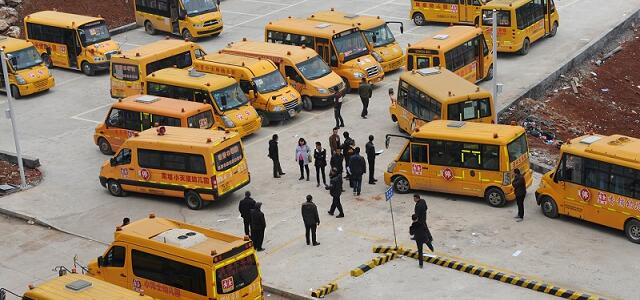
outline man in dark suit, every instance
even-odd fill
[[[344,214],[340,199],[342,192],[342,179],[341,174],[337,172],[337,171],[334,167],[330,172],[329,177],[330,175],[330,184],[328,188],[332,197],[332,204],[328,213],[333,216],[336,209],[340,212],[336,218],[343,218]]]
[[[317,207],[312,201],[312,196],[307,194],[306,198],[306,202],[302,204],[301,210],[303,221],[305,226],[306,234],[306,241],[307,245],[310,245],[310,233],[313,246],[321,245],[316,240],[316,230],[320,223]]]
[[[362,82],[361,82],[358,90],[359,94],[363,107],[361,114],[361,117],[365,119],[367,118],[368,112],[369,99],[372,97],[372,85],[368,83],[367,84],[366,78],[362,78]]]
[[[518,213],[516,217],[515,217],[517,222],[523,221],[524,213],[524,200],[526,196],[527,191],[526,186],[526,182],[524,177],[521,173],[519,169],[516,168],[514,171],[515,176],[512,182],[512,185],[515,191],[516,201],[518,209]]]
[[[369,140],[365,147],[366,157],[367,155],[367,161],[369,169],[369,184],[375,184],[378,180],[374,178],[375,158],[376,156],[375,147],[373,143],[374,137],[373,135],[369,135]]]
[[[273,164],[273,177],[276,178],[280,178],[281,175],[285,175],[286,174],[282,171],[281,166],[279,160],[278,139],[278,135],[274,134],[269,142],[269,146],[268,157],[272,160]]]
[[[351,174],[351,181],[353,184],[353,191],[354,195],[360,195],[361,191],[362,177],[365,172],[366,174],[366,164],[364,158],[360,154],[360,148],[356,147],[353,154],[350,158],[349,167]]]
[[[251,212],[251,231],[252,235],[251,237],[254,244],[254,248],[258,251],[263,251],[265,250],[262,246],[264,239],[264,234],[266,227],[266,223],[265,219],[264,214],[261,210],[262,202],[256,202],[255,207]]]
[[[433,253],[434,249],[432,243],[433,239],[426,223],[423,223],[418,220],[418,216],[414,213],[412,216],[412,223],[410,227],[410,235],[412,235],[416,242],[419,258],[418,256],[419,263],[419,267],[423,269],[423,245],[427,244],[428,247]]]
[[[250,228],[251,220],[251,211],[255,208],[256,204],[255,200],[251,198],[251,194],[248,190],[245,193],[245,198],[239,202],[239,211],[244,223],[244,231],[246,236],[251,236]]]
[[[419,221],[425,223],[426,225],[427,211],[428,208],[425,200],[420,198],[419,194],[414,194],[413,198],[415,203],[414,212],[418,218]]]

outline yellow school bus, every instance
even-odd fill
[[[316,107],[328,106],[333,104],[333,99],[336,93],[345,91],[345,82],[332,70],[313,49],[302,46],[298,46],[249,41],[245,40],[231,43],[221,50],[224,53],[258,58],[267,59],[275,63],[282,75],[286,77],[291,85],[301,94],[303,107],[304,109],[309,111]]]
[[[205,201],[213,201],[249,184],[250,178],[247,164],[240,138],[236,133],[230,132],[191,128],[161,126],[157,128],[151,128],[129,137],[121,146],[119,152],[102,165],[99,178],[100,182],[113,196],[120,197],[132,192],[183,198],[190,209],[198,210],[205,206]]]
[[[184,68],[192,67],[195,60],[206,54],[198,44],[191,42],[180,40],[165,39],[147,44],[133,49],[124,51],[120,54],[113,55],[111,59],[111,94],[112,98],[121,98],[144,93],[144,88],[146,76],[158,70],[169,67]]]
[[[146,33],[153,35],[160,31],[182,36],[184,40],[192,41],[198,38],[210,36],[217,36],[222,32],[223,28],[222,16],[219,5],[219,0],[145,0],[135,0],[134,5],[136,22],[138,26],[143,26]]]
[[[403,26],[402,22],[386,22],[379,17],[368,16],[353,14],[335,11],[332,7],[330,11],[324,11],[316,12],[308,18],[310,20],[355,26],[363,32],[372,51],[371,54],[381,65],[385,73],[398,69],[404,65],[405,60],[402,48],[396,40],[388,25],[390,23],[400,24],[400,31],[403,32]]]
[[[267,126],[272,122],[277,122],[289,120],[298,115],[302,108],[302,104],[300,94],[287,82],[273,62],[267,59],[249,57],[225,53],[218,53],[205,56],[195,61],[195,68],[200,71],[210,73],[234,77],[238,82],[242,90],[249,99],[252,105],[256,110],[262,121],[262,126]]]
[[[384,77],[384,72],[381,65],[372,57],[370,45],[366,41],[361,31],[350,25],[335,24],[289,17],[290,18],[269,22],[265,28],[265,41],[275,43],[309,47],[315,50],[345,82],[347,91],[358,88],[363,79],[370,83],[376,83],[382,81]]]
[[[59,67],[80,70],[87,75],[94,75],[96,71],[109,70],[109,61],[112,55],[121,51],[118,43],[112,40],[104,19],[54,11],[41,11],[26,16],[24,20],[25,34],[27,39],[35,45],[43,60],[48,67]]]
[[[238,299],[263,300],[263,292],[260,265],[251,241],[246,237],[236,236],[212,229],[197,226],[170,219],[156,217],[152,214],[147,218],[135,221],[125,226],[116,228],[113,242],[104,254],[97,259],[89,263],[89,275],[120,286],[137,291],[143,290],[146,294],[158,299],[229,300]]]
[[[511,185],[515,168],[519,169],[525,177],[527,188],[532,182],[532,171],[529,166],[528,147],[524,128],[517,126],[456,121],[436,120],[424,125],[412,133],[410,137],[398,135],[387,135],[387,147],[391,136],[408,139],[397,157],[384,174],[385,183],[393,186],[398,193],[408,193],[411,189],[433,191],[470,196],[481,197],[491,206],[496,207],[504,206],[506,202],[515,200],[515,192]]]
[[[215,123],[213,110],[211,105],[200,103],[146,95],[134,95],[118,101],[112,105],[104,121],[95,127],[94,141],[103,154],[113,155],[113,151],[117,151],[125,140],[136,133],[156,126],[170,126],[209,129],[217,130],[220,126]]]
[[[135,292],[105,281],[94,278],[90,276],[73,273],[68,273],[40,284],[36,286],[30,286],[29,290],[25,292],[22,298],[24,300],[82,300],[105,299],[130,299],[151,300],[155,298],[145,295],[144,291]],[[2,291],[0,291],[0,299],[4,299],[2,296]]]
[[[146,94],[209,104],[214,108],[214,114],[215,124],[221,124],[221,129],[225,129],[238,132],[242,138],[260,130],[262,121],[254,108],[250,105],[249,101],[237,82],[233,77],[200,72],[193,69],[189,70],[174,68],[166,68],[154,72],[147,76]]]
[[[486,35],[490,40],[492,29],[492,19],[493,9],[497,10],[497,16],[498,20],[497,29],[497,46],[498,52],[517,52],[521,55],[525,55],[529,52],[531,44],[545,36],[552,37],[556,35],[559,24],[559,16],[558,11],[553,0],[493,0],[482,8],[482,24]]]
[[[619,135],[604,136],[600,135],[588,135],[575,138],[561,147],[561,157],[555,169],[543,176],[536,192],[536,199],[546,217],[554,218],[561,214],[581,219],[624,231],[627,237],[631,242],[640,243],[640,139]]]
[[[13,97],[17,99],[24,96],[48,90],[54,86],[55,82],[54,78],[45,65],[38,52],[32,43],[24,40],[7,37],[0,37],[0,48],[2,48],[8,58],[7,67],[9,83],[5,82],[1,66],[0,69],[0,91],[6,92],[9,87]]]
[[[451,26],[413,45],[409,45],[407,57],[407,70],[420,69],[424,68],[442,66],[471,82],[478,82],[482,80],[489,80],[493,78],[493,63],[492,48],[491,44],[486,41],[481,29],[476,27],[466,26]]]
[[[399,128],[409,134],[429,121],[440,119],[447,120],[489,123],[494,122],[493,99],[491,93],[465,80],[452,72],[439,67],[409,71],[402,73],[399,80],[397,100],[391,103],[389,110],[392,121],[397,123]]]
[[[411,4],[410,17],[417,26],[422,26],[427,24],[427,22],[437,22],[455,24],[479,25],[482,7],[489,1],[483,0],[411,0]]]

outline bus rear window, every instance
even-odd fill
[[[204,111],[188,118],[188,127],[191,128],[195,128],[208,129],[212,127],[214,123],[213,115],[211,111]]]
[[[258,277],[258,270],[256,261],[254,255],[250,255],[216,270],[216,283],[218,294],[229,294],[239,290],[251,284]]]
[[[118,80],[133,81],[137,81],[139,78],[139,73],[138,66],[122,64],[112,63],[112,76]]]
[[[238,164],[242,160],[243,156],[242,148],[239,141],[238,142],[214,154],[215,162],[215,166],[217,171],[223,171],[228,169]]]
[[[510,163],[516,160],[526,153],[528,153],[528,148],[526,138],[524,134],[523,134],[515,140],[508,144],[507,148],[509,156],[509,161]]]

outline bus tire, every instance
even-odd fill
[[[419,13],[415,13],[412,18],[415,25],[419,26],[423,26],[426,25],[427,22],[424,15],[422,13],[418,12]]]
[[[529,53],[530,47],[530,42],[529,38],[525,38],[523,42],[522,47],[517,53],[523,56]]]
[[[408,179],[403,176],[398,176],[393,180],[393,184],[394,190],[400,194],[405,194],[409,192],[411,190],[410,185]]]
[[[53,63],[51,58],[49,54],[45,53],[44,52],[41,56],[42,59],[46,67],[50,69],[51,68],[53,68]]]
[[[391,118],[392,122],[397,123],[398,121],[397,117],[395,115],[391,115]]]
[[[347,94],[351,93],[351,89],[349,81],[346,78],[342,77],[342,79],[345,84],[345,94]]]
[[[506,198],[503,191],[501,189],[494,187],[490,187],[492,188],[488,188],[485,192],[485,196],[484,197],[488,204],[493,207],[501,207],[505,205],[506,203]]]
[[[204,207],[204,203],[202,199],[199,194],[194,191],[190,190],[185,192],[185,201],[188,208],[194,210],[198,210]]]
[[[81,64],[81,69],[84,74],[88,76],[92,76],[95,75],[95,71],[91,65],[91,64],[85,61],[84,60]]]
[[[107,155],[111,155],[114,153],[109,142],[104,138],[102,137],[98,139],[98,143],[99,149],[101,153]]]
[[[188,29],[183,29],[182,34],[183,39],[187,40],[192,42],[196,40],[195,39],[189,31]]]
[[[546,217],[551,218],[557,218],[558,216],[558,208],[556,203],[551,197],[547,196],[542,196],[541,200],[540,205],[542,212]]]
[[[303,109],[306,111],[311,111],[313,108],[313,103],[310,97],[306,96],[304,96],[302,100]]]
[[[11,92],[11,94],[14,99],[20,99],[21,97],[21,95],[19,89],[16,85],[12,85],[10,86]]]
[[[640,221],[636,219],[629,219],[625,224],[624,230],[627,237],[631,242],[638,244],[640,244]]]
[[[494,75],[494,68],[493,64],[491,64],[487,73],[487,76],[485,77],[485,81],[489,81],[493,79]]]
[[[270,124],[270,120],[266,117],[266,114],[262,111],[257,111],[258,116],[261,118],[261,127],[265,127],[269,125]]]
[[[549,37],[554,37],[556,35],[558,27],[558,22],[554,22],[550,32],[549,35]]]
[[[147,20],[147,21],[144,22],[144,28],[146,33],[150,35],[155,35],[156,33],[156,31],[151,22]]]
[[[122,188],[121,184],[116,180],[111,179],[107,181],[107,188],[111,195],[118,197],[121,197],[125,195],[125,193]]]

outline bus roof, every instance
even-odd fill
[[[233,42],[229,44],[221,50],[224,53],[232,53],[242,55],[249,53],[258,54],[255,56],[264,56],[277,63],[281,61],[283,57],[287,57],[295,64],[305,61],[318,55],[316,51],[311,48],[291,45],[279,44],[265,42],[249,41],[242,41],[238,42]]]
[[[400,76],[400,80],[404,81],[435,99],[444,104],[457,102],[463,100],[485,98],[492,97],[489,92],[453,73],[445,68],[435,67],[403,72]],[[476,97],[468,97],[473,94]]]
[[[34,46],[33,45],[32,43],[22,39],[18,39],[6,36],[0,36],[0,48],[3,48],[5,52],[9,53],[12,52],[30,47]]]
[[[505,10],[514,9],[521,6],[526,3],[530,2],[530,0],[492,0],[484,5],[482,9],[503,9]]]
[[[209,104],[202,103],[148,95],[135,95],[122,99],[121,99],[112,106],[114,108],[130,109],[140,111],[171,117],[189,117],[204,111],[208,111],[212,109]]]
[[[148,218],[137,220],[123,227],[115,232],[114,237],[114,241],[123,241],[132,243],[143,246],[150,247],[157,251],[162,251],[165,249],[172,254],[199,261],[205,264],[212,265],[214,256],[226,253],[238,248],[249,248],[250,242],[241,237],[214,230],[185,223],[170,219],[157,217],[150,215]]]
[[[199,72],[195,70],[190,70],[175,68],[166,68],[153,72],[147,76],[147,80],[154,81],[160,80],[163,82],[169,82],[174,85],[197,88],[204,88],[209,91],[213,91],[222,88],[227,87],[236,83],[235,79],[231,77],[214,74]]]
[[[114,55],[114,57],[120,57],[128,59],[137,60],[143,60],[163,52],[174,50],[178,50],[182,49],[186,50],[196,48],[200,48],[198,44],[192,42],[176,39],[166,39],[164,40],[160,40],[147,44],[131,49],[123,51],[119,54]]]
[[[572,139],[569,143],[565,143],[562,147],[562,151],[581,155],[586,154],[590,157],[598,160],[617,161],[622,165],[628,166],[636,169],[640,169],[640,139],[635,138],[622,135],[613,135],[609,136],[597,135],[586,135]]]
[[[252,73],[252,77],[256,77],[264,75],[272,72],[276,70],[274,63],[267,59],[263,59],[251,57],[243,56],[237,54],[225,53],[218,53],[205,55],[202,61],[215,63],[233,68],[244,68]]]
[[[471,122],[440,120],[435,120],[425,124],[412,134],[412,138],[423,139],[435,139],[455,141],[470,142],[485,144],[505,145],[526,132],[523,127],[513,125],[493,124]]]
[[[148,296],[144,296],[139,293],[86,275],[80,274],[68,273],[45,282],[26,292],[23,296],[33,299],[67,300],[98,299],[154,299]]]
[[[171,145],[192,149],[196,148],[198,149],[211,148],[219,144],[237,136],[237,132],[228,132],[220,130],[216,130],[192,128],[166,126],[164,135],[160,135],[158,132],[158,128],[152,128],[142,131],[136,136],[129,138],[132,142]]]
[[[104,21],[104,19],[102,18],[80,15],[61,12],[55,11],[39,11],[26,16],[24,21],[31,23],[35,23],[49,25],[57,27],[70,28],[76,29],[81,26],[85,24],[97,21]]]
[[[379,17],[369,16],[363,15],[353,14],[337,11],[332,8],[331,10],[327,11],[320,11],[313,14],[307,19],[312,20],[353,26],[364,30],[368,30],[385,24],[385,21]]]
[[[441,50],[445,51],[471,39],[471,38],[482,34],[482,29],[480,28],[469,26],[452,26],[444,29],[431,36],[424,39],[414,44],[413,44],[408,48],[413,49]]]
[[[305,35],[325,38],[330,39],[336,34],[354,29],[355,27],[347,25],[329,23],[290,17],[270,22],[269,22],[265,29],[278,31],[282,32],[303,34]]]

